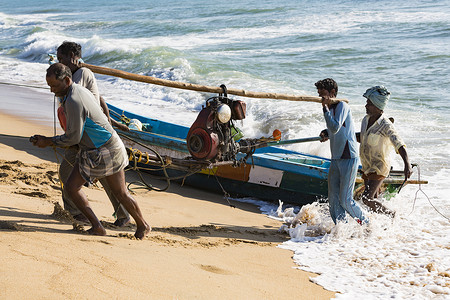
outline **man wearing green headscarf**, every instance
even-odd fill
[[[393,147],[404,161],[404,170],[405,180],[410,177],[412,171],[404,143],[396,131],[392,123],[383,113],[390,96],[390,92],[383,86],[375,86],[368,89],[363,95],[367,100],[366,107],[366,115],[362,121],[360,135],[357,135],[357,139],[360,143],[360,158],[362,166],[363,176],[365,188],[362,198],[363,203],[367,205],[372,211],[384,213],[393,217],[395,213],[384,206],[378,201],[374,200],[384,180],[388,176],[390,169],[390,152]]]

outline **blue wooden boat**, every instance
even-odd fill
[[[236,166],[229,164],[204,164],[191,160],[186,141],[190,128],[162,121],[149,118],[126,111],[109,104],[111,117],[118,121],[123,120],[122,118],[139,120],[142,124],[142,130],[136,130],[132,129],[128,132],[118,131],[127,148],[136,149],[142,152],[149,152],[149,147],[161,157],[170,157],[170,164],[166,169],[169,176],[178,178],[186,184],[202,189],[221,193],[225,192],[231,196],[238,197],[250,197],[272,201],[281,201],[301,206],[319,200],[325,201],[328,192],[327,179],[330,160],[326,158],[288,150],[275,146],[271,146],[255,149],[253,154],[246,159],[246,163]],[[386,185],[392,190],[405,184],[401,173],[394,174],[385,180]],[[245,159],[245,154],[239,152],[237,159]],[[357,178],[357,187],[361,185],[362,179]],[[175,164],[174,160],[186,163],[181,165]],[[185,174],[191,174],[184,178]],[[191,161],[194,167],[190,166]]]

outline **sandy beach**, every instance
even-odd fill
[[[261,214],[256,206],[233,201],[237,208],[231,208],[221,196],[174,184],[165,192],[136,189],[134,195],[153,231],[143,240],[133,239],[134,223],[124,228],[115,228],[112,207],[102,187],[83,188],[95,212],[105,225],[108,236],[100,237],[82,233],[90,226],[73,223],[61,209],[60,186],[57,173],[57,156],[52,148],[40,149],[32,146],[28,139],[33,134],[53,135],[52,97],[49,92],[35,93],[33,101],[47,101],[43,108],[32,104],[28,109],[50,110],[47,119],[30,120],[27,113],[17,114],[11,107],[18,101],[24,103],[31,90],[26,88],[0,86],[1,103],[0,124],[0,250],[2,254],[0,260],[0,299],[7,299],[179,299],[284,299],[292,297],[303,299],[329,299],[336,295],[309,281],[315,275],[297,269],[292,259],[292,252],[276,247],[290,238],[287,234],[277,232],[282,223]],[[127,183],[136,180],[138,176],[132,171],[127,171]],[[155,186],[165,186],[165,182],[148,179]]]

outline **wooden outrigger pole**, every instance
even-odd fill
[[[175,88],[202,92],[217,93],[221,93],[223,92],[222,88],[213,86],[208,86],[162,79],[150,76],[140,75],[119,70],[82,63],[81,66],[88,68],[95,73],[112,76],[135,81],[170,87]],[[242,89],[227,88],[227,93],[234,95],[253,98],[270,99],[297,101],[314,102],[321,103],[321,98],[314,96],[305,96],[284,94],[246,91]],[[346,99],[333,99],[334,101],[342,101],[349,102]]]

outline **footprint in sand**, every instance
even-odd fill
[[[14,193],[32,197],[47,198],[48,198],[48,195],[42,192],[38,191],[32,191],[21,190],[17,191],[14,191]]]
[[[229,271],[225,270],[215,266],[209,265],[204,265],[202,264],[197,266],[201,268],[201,269],[212,273],[224,275],[232,275],[233,273]]]

